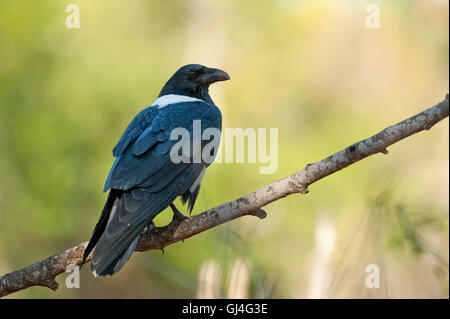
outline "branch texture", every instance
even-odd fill
[[[387,147],[411,135],[424,130],[429,130],[433,125],[449,116],[449,97],[447,93],[446,98],[438,104],[414,116],[387,128],[375,135],[352,145],[326,158],[312,164],[308,164],[305,168],[285,178],[265,186],[236,200],[226,203],[197,215],[181,220],[174,219],[169,225],[148,230],[141,235],[136,251],[145,251],[153,249],[161,249],[171,244],[188,238],[221,224],[246,215],[252,215],[261,218],[265,218],[266,214],[261,207],[291,194],[299,193],[304,194],[308,193],[308,186],[317,181],[371,155],[379,153],[388,154]],[[80,265],[87,241],[22,269],[6,274],[0,278],[0,297],[33,286],[42,286],[57,290],[58,284],[54,278],[65,271],[69,265]]]

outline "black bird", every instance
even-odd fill
[[[112,275],[120,270],[132,255],[140,235],[146,227],[150,226],[155,216],[170,206],[174,213],[174,217],[184,217],[172,203],[180,195],[183,203],[188,202],[188,211],[192,211],[206,169],[214,158],[220,139],[222,117],[219,109],[212,100],[208,92],[211,83],[231,79],[224,71],[195,64],[191,64],[182,67],[167,81],[154,104],[139,112],[128,126],[113,150],[115,159],[104,186],[104,192],[110,190],[102,212],[84,253],[81,266],[95,246],[91,266],[94,276]],[[212,148],[210,142],[206,153],[212,156],[209,160],[205,160],[202,152],[207,146],[203,139],[199,148],[195,146],[195,130],[199,128],[195,121],[200,124],[201,135],[209,128],[218,132]],[[178,129],[190,133],[183,143],[178,137],[173,139],[171,133]],[[214,139],[209,135],[210,141]]]

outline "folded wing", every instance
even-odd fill
[[[189,210],[194,205],[205,169],[210,164],[201,162],[197,163],[173,163],[170,157],[170,150],[177,141],[169,139],[171,131],[176,128],[183,128],[189,131],[191,138],[193,129],[193,120],[201,120],[202,130],[213,127],[221,130],[221,115],[219,109],[213,105],[202,102],[185,102],[169,105],[160,109],[151,106],[139,113],[127,128],[114,149],[113,153],[116,158],[106,181],[104,190],[112,189],[122,191],[114,203],[105,229],[96,246],[91,267],[94,273],[101,275],[110,274],[118,271],[130,257],[136,243],[136,239],[153,218],[172,203],[180,195],[184,201],[189,200]]]

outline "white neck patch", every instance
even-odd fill
[[[197,98],[181,95],[173,94],[169,94],[160,97],[156,99],[152,106],[156,106],[156,104],[158,108],[162,108],[170,104],[172,104],[184,102],[193,102],[202,101],[202,100]]]

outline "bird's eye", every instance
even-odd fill
[[[191,77],[195,76],[196,72],[192,70],[193,71],[189,71],[188,76]]]

